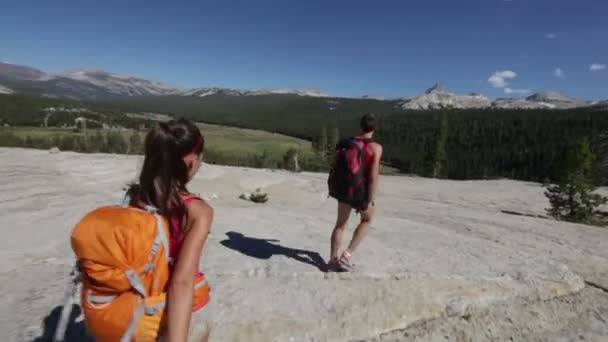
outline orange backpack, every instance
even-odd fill
[[[88,333],[97,341],[119,341],[123,342],[140,341],[155,341],[164,326],[165,318],[166,293],[169,279],[169,235],[168,222],[152,206],[143,209],[127,206],[102,206],[86,214],[75,227],[71,235],[71,246],[77,258],[77,265],[72,274],[70,284],[66,290],[66,298],[55,339],[63,340],[71,306],[70,299],[74,297],[78,283],[82,283],[81,296],[81,304]],[[200,307],[208,302],[210,289],[204,276],[198,276],[195,283],[193,307]]]

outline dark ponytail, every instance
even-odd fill
[[[131,185],[127,191],[132,204],[143,203],[155,206],[168,219],[172,214],[183,212],[183,205],[179,194],[187,193],[186,184],[188,180],[188,169],[183,160],[184,156],[190,153],[201,154],[204,149],[204,139],[196,125],[185,119],[179,119],[160,123],[148,133],[145,139],[145,156],[138,184]]]

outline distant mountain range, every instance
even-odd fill
[[[311,97],[330,97],[316,90],[275,89],[241,90],[215,87],[184,89],[145,79],[95,70],[72,70],[57,74],[52,74],[30,67],[5,63],[0,63],[0,94],[22,93],[48,97],[69,98],[79,100],[104,100],[137,96],[173,96],[204,97],[212,95],[245,96],[280,94],[288,94]],[[553,91],[537,93],[524,98],[507,98],[491,99],[481,94],[470,94],[462,95],[449,92],[439,83],[418,96],[401,98],[396,100],[398,106],[403,109],[414,110],[427,110],[451,108],[459,109],[482,108],[563,109],[597,105],[606,106],[608,101],[591,102],[578,99]]]
[[[498,108],[521,109],[564,109],[590,106],[598,104],[600,102],[589,102],[571,97],[554,91],[549,91],[536,93],[524,98],[501,98],[493,100],[481,94],[475,94],[461,95],[448,92],[442,85],[437,84],[420,95],[409,98],[402,99],[399,103],[402,109],[425,110],[451,108],[467,109],[470,108]]]
[[[205,88],[183,89],[170,86],[165,84],[136,77],[117,74],[96,70],[72,70],[59,74],[51,74],[40,70],[25,66],[4,63],[0,63],[0,93],[15,93],[19,92],[50,97],[62,97],[83,100],[109,99],[118,97],[141,96],[186,96],[203,97],[216,94],[221,94],[233,96],[249,96],[275,94],[292,94],[304,96],[319,97],[327,96],[316,90],[293,90],[289,89],[253,90],[242,90],[212,87]]]
[[[289,94],[314,97],[328,97],[328,95],[323,94],[319,91],[315,90],[304,90],[282,89],[275,89],[245,90],[241,90],[225,88],[210,87],[208,88],[198,88],[186,90],[180,90],[173,94],[175,95],[188,96],[203,97],[218,94],[233,96],[253,96],[258,95],[281,94]]]

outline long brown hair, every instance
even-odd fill
[[[181,193],[187,193],[186,184],[188,180],[188,168],[182,159],[186,154],[193,153],[200,157],[204,149],[204,138],[196,125],[185,119],[178,119],[160,123],[148,133],[145,139],[145,156],[138,183],[129,185],[127,192],[132,204],[143,203],[155,206],[161,214],[168,218],[174,213],[183,212],[184,207],[180,197]]]

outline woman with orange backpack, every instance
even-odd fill
[[[205,282],[203,274],[198,268],[203,246],[209,233],[213,216],[213,209],[202,199],[193,195],[187,190],[186,185],[194,176],[202,164],[205,139],[196,125],[184,119],[162,123],[147,136],[145,143],[145,158],[140,176],[140,183],[131,187],[128,192],[131,199],[131,204],[140,207],[151,204],[158,208],[161,214],[170,220],[170,274],[168,292],[168,306],[166,338],[170,341],[186,341],[190,330],[194,333],[200,332],[200,326],[189,330],[192,311],[197,312],[209,302],[208,290],[197,294],[197,286],[204,289]],[[200,341],[203,336],[191,336],[190,340]],[[210,330],[202,333],[208,335]],[[195,321],[200,324],[208,323]]]
[[[145,140],[145,156],[138,183],[130,185],[127,194],[130,202],[124,206],[104,206],[91,211],[77,224],[71,236],[72,247],[76,255],[82,280],[81,302],[87,329],[96,341],[169,341],[173,342],[206,341],[210,333],[210,322],[205,322],[202,308],[209,302],[210,287],[198,266],[204,244],[208,236],[213,218],[213,210],[205,201],[189,192],[186,186],[201,166],[205,141],[197,126],[184,118],[160,124],[148,133]]]

